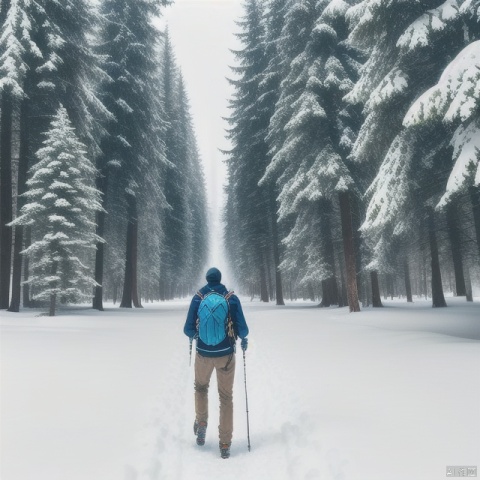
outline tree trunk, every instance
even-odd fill
[[[430,245],[432,280],[432,307],[447,307],[445,300],[443,290],[440,267],[437,241],[436,237],[434,213],[432,209],[428,214],[429,239]]]
[[[28,283],[23,285],[23,307],[30,307],[32,306],[30,298],[30,286]],[[25,226],[25,243],[24,247],[27,248],[31,245],[31,226]],[[24,283],[29,279],[29,265],[30,261],[28,255],[24,259]]]
[[[280,269],[280,243],[278,231],[277,216],[277,206],[275,196],[276,196],[274,187],[269,193],[270,203],[270,210],[272,234],[272,245],[275,273],[275,287],[276,305],[285,305],[284,301],[283,288],[282,275]]]
[[[117,300],[118,290],[118,285],[116,281],[113,286],[113,304],[115,305]]]
[[[320,304],[321,307],[326,307],[339,304],[339,298],[337,282],[335,274],[335,254],[333,240],[332,236],[331,219],[332,206],[331,201],[325,201],[320,204],[319,210],[320,222],[320,234],[322,238],[322,242],[324,247],[324,255],[327,265],[330,270],[331,276],[323,281],[322,282],[322,292],[323,290],[322,300]]]
[[[137,203],[136,198],[134,198],[134,208],[135,212],[133,228],[132,249],[132,295],[133,305],[137,308],[144,308],[141,304],[140,297],[138,293],[138,226]]]
[[[260,300],[268,304],[269,300],[266,275],[264,262],[263,263],[263,258],[260,262]]]
[[[130,194],[126,194],[127,206],[128,221],[127,226],[126,251],[125,269],[124,280],[122,299],[120,306],[120,308],[132,308],[133,278],[133,240],[135,228],[134,226],[136,219],[134,196]]]
[[[407,258],[405,258],[404,263],[404,269],[405,285],[407,301],[408,303],[412,303],[413,302],[412,293],[411,283],[409,267]]]
[[[470,273],[469,268],[467,263],[465,266],[465,272],[466,294],[466,300],[469,302],[473,302],[473,293],[472,289]]]
[[[376,308],[378,308],[383,307],[383,306],[380,293],[378,277],[378,271],[374,270],[370,272],[372,291],[372,306]]]
[[[267,279],[267,283],[269,296],[269,300],[273,300],[274,298],[274,287],[272,279],[271,268],[269,258],[269,256],[265,255],[264,254],[265,266],[266,264]]]
[[[56,294],[51,294],[50,296],[49,315],[50,316],[55,316],[56,310]]]
[[[7,309],[9,305],[12,249],[12,228],[6,225],[12,221],[12,130],[13,100],[11,92],[5,89],[2,94],[1,115],[0,120],[1,124],[0,145],[0,201],[1,205],[0,210],[0,309]],[[2,2],[2,8],[4,7],[6,2]]]
[[[352,224],[350,200],[350,195],[348,191],[339,192],[339,194],[341,219],[345,261],[347,278],[347,293],[349,308],[350,312],[360,312],[357,284],[355,247]]]
[[[346,284],[344,272],[345,268],[344,264],[340,261],[340,267],[339,269],[340,273],[341,293],[339,296],[339,307],[348,306],[348,300]]]
[[[103,312],[103,286],[104,266],[105,244],[104,242],[97,242],[96,246],[95,267],[95,280],[98,285],[94,287],[94,296],[92,306],[93,308]],[[105,227],[106,212],[105,211],[107,199],[108,183],[108,172],[106,167],[99,169],[96,180],[97,188],[102,194],[101,197],[102,208],[104,209],[96,213],[96,234],[103,239],[104,235]]]
[[[29,137],[30,133],[29,124],[29,99],[25,98],[21,101],[20,114],[20,141],[17,188],[17,212],[20,212],[21,208],[25,203],[25,199],[21,196],[26,190],[26,185],[28,173],[29,153]],[[15,228],[15,234],[13,264],[12,283],[12,293],[9,311],[14,312],[19,312],[20,307],[21,295],[22,257],[21,253],[23,246],[24,226],[18,224]]]
[[[466,296],[466,290],[462,256],[461,237],[461,233],[457,219],[458,212],[455,203],[449,203],[446,213],[448,234],[451,248],[455,279],[455,290],[456,296]]]

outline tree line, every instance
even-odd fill
[[[24,307],[48,304],[53,315],[57,304],[93,299],[93,307],[102,311],[104,298],[119,301],[121,307],[141,307],[142,301],[163,300],[187,293],[199,277],[208,249],[205,183],[194,133],[186,87],[177,64],[168,32],[162,31],[154,24],[170,1],[129,0],[104,0],[94,4],[87,0],[0,0],[0,78],[1,108],[0,131],[1,179],[0,308],[18,312],[22,301]]]
[[[266,2],[246,0],[243,18],[238,22],[241,47],[234,53],[237,60],[230,79],[234,87],[228,133],[232,146],[226,154],[228,176],[225,233],[231,265],[246,292],[284,304],[284,297],[321,299],[320,306],[348,305],[351,311],[359,311],[360,304],[382,306],[381,296],[403,296],[410,302],[415,294],[432,298],[433,307],[446,306],[444,289],[472,300],[471,280],[479,282],[480,238],[480,6],[479,0],[270,0]]]

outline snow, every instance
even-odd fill
[[[431,118],[440,117],[449,122],[459,119],[464,122],[470,119],[475,113],[479,95],[480,74],[479,70],[480,60],[480,39],[466,46],[446,68],[442,74],[438,84],[428,90],[416,100],[407,113],[404,120],[404,125],[409,126],[420,123]]]
[[[385,77],[373,91],[369,100],[367,101],[366,106],[367,111],[371,111],[385,102],[402,93],[408,88],[408,76],[402,70],[395,66]]]
[[[406,30],[404,34],[402,34],[397,42],[397,46],[409,50],[413,50],[419,47],[423,47],[429,45],[431,40],[431,34],[447,27],[447,22],[452,22],[460,16],[459,7],[460,0],[446,0],[443,4],[436,8],[428,11],[415,20]]]
[[[188,342],[182,331],[188,303],[146,304],[143,310],[121,310],[109,304],[103,313],[80,307],[67,309],[58,317],[37,316],[39,312],[30,310],[17,314],[1,311],[2,458],[0,475],[3,480],[76,480],[241,479],[434,480],[445,477],[446,465],[480,465],[480,374],[480,297],[473,303],[450,297],[446,309],[432,309],[430,301],[416,299],[414,304],[388,300],[384,309],[365,309],[357,314],[348,314],[348,308],[317,309],[309,302],[294,302],[283,308],[242,300],[251,332],[246,365],[252,451],[247,451],[243,358],[238,353],[235,389],[235,427],[231,460],[219,459],[216,430],[218,407],[215,379],[210,390],[210,421],[205,448],[196,447],[193,434],[193,367],[189,367]]]
[[[444,206],[449,203],[451,197],[464,187],[469,176],[469,169],[472,168],[477,171],[479,163],[478,159],[480,150],[480,129],[476,122],[472,121],[468,126],[460,125],[453,136],[451,144],[454,148],[453,157],[456,160],[449,177],[445,192],[437,206],[439,208]],[[479,181],[475,180],[475,184],[480,183]]]

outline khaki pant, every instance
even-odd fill
[[[195,400],[196,418],[199,423],[201,421],[208,422],[208,389],[212,373],[214,368],[216,369],[217,380],[220,403],[219,438],[220,443],[231,443],[233,431],[233,388],[235,369],[235,355],[234,353],[229,364],[230,356],[216,357],[203,357],[197,353],[195,361]]]

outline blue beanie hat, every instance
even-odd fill
[[[206,274],[206,278],[207,282],[212,283],[219,283],[221,280],[221,273],[217,268],[213,267],[208,270]]]

